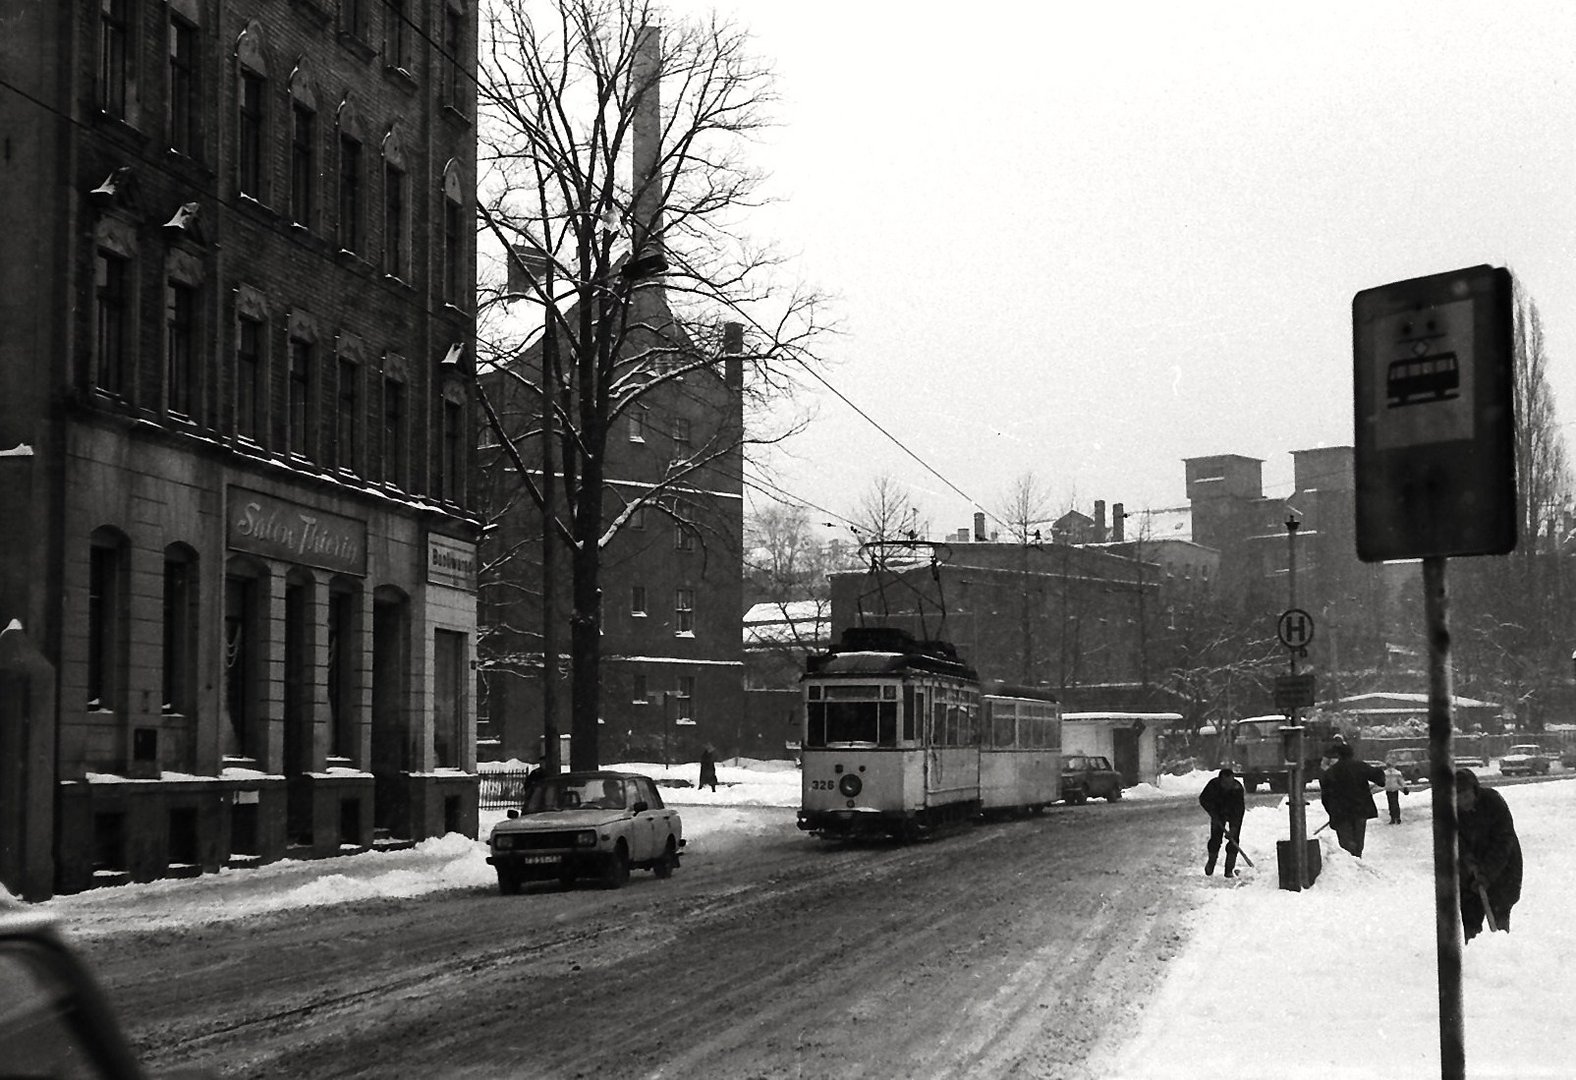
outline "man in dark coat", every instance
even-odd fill
[[[1460,910],[1465,938],[1468,942],[1482,930],[1486,902],[1492,917],[1492,928],[1509,932],[1511,908],[1519,900],[1523,871],[1523,860],[1511,813],[1504,798],[1496,790],[1481,787],[1477,777],[1470,769],[1458,769],[1454,775],[1458,831],[1458,873]]]
[[[1381,768],[1356,759],[1351,746],[1343,742],[1335,747],[1337,759],[1325,772],[1320,781],[1321,801],[1340,846],[1349,853],[1360,858],[1363,852],[1367,821],[1378,816],[1370,784],[1383,788],[1385,777]]]
[[[1245,811],[1245,793],[1232,768],[1227,766],[1220,769],[1218,775],[1206,783],[1199,796],[1199,804],[1210,815],[1210,832],[1207,844],[1207,859],[1204,870],[1206,875],[1213,875],[1218,854],[1224,839],[1227,851],[1224,873],[1227,878],[1234,876],[1236,859],[1239,850],[1240,834]]]

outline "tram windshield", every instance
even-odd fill
[[[806,712],[805,747],[823,747],[833,744],[861,743],[894,747],[897,743],[897,710],[896,687],[868,684],[811,686]]]

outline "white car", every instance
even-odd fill
[[[1551,759],[1540,746],[1533,744],[1513,745],[1500,759],[1499,763],[1501,775],[1547,775],[1551,767]]]
[[[627,882],[631,868],[651,869],[658,878],[667,878],[677,866],[685,843],[679,812],[665,806],[653,780],[638,774],[607,771],[584,771],[551,775],[528,781],[522,808],[495,826],[489,838],[489,863],[495,867],[501,894],[516,894],[525,881],[555,879],[568,888],[579,878],[595,878],[611,889]]]

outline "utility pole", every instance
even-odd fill
[[[1285,741],[1289,767],[1288,778],[1290,837],[1296,891],[1302,890],[1308,882],[1306,814],[1303,764],[1305,757],[1305,732],[1299,722],[1299,707],[1293,706],[1288,709],[1288,736]],[[1288,555],[1289,611],[1297,611],[1296,580],[1296,537],[1300,524],[1295,514],[1289,514],[1285,522],[1288,538]],[[1298,673],[1298,658],[1303,648],[1290,647],[1290,674],[1295,677]]]
[[[543,768],[552,775],[561,771],[561,751],[557,720],[558,634],[555,595],[556,582],[554,533],[556,524],[553,493],[553,448],[558,377],[557,337],[553,296],[553,266],[548,260],[544,276],[544,331],[541,354],[540,388],[542,447],[542,537],[541,568],[543,665],[542,669],[543,749]]]

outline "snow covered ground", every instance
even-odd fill
[[[1370,825],[1365,859],[1355,860],[1337,847],[1328,829],[1321,833],[1323,872],[1314,887],[1300,894],[1279,890],[1273,842],[1288,835],[1287,813],[1271,807],[1251,809],[1244,823],[1243,846],[1258,865],[1234,887],[1223,879],[1198,877],[1205,894],[1189,944],[1170,964],[1164,985],[1128,1043],[1109,1062],[1093,1063],[1096,1074],[1119,1080],[1184,1080],[1230,1076],[1349,1078],[1438,1076],[1440,1072],[1429,793],[1425,787],[1403,797],[1403,824],[1390,827],[1384,814]],[[1576,1074],[1576,1030],[1567,1019],[1576,998],[1576,928],[1566,914],[1576,890],[1576,847],[1569,843],[1567,822],[1576,819],[1576,783],[1565,781],[1502,788],[1516,820],[1527,864],[1524,898],[1514,911],[1514,934],[1484,934],[1464,950],[1463,995],[1468,1073],[1474,1077],[1556,1077]],[[119,887],[51,900],[37,907],[56,912],[79,939],[135,929],[220,922],[262,912],[490,885],[495,881],[480,842],[450,834],[402,852],[368,853],[319,862],[288,862],[188,879]],[[744,762],[718,765],[719,791],[664,787],[664,798],[681,809],[691,844],[729,840],[746,831],[792,829],[800,775],[790,762]],[[1199,772],[1129,789],[1126,798],[1193,798],[1212,773]],[[615,767],[694,782],[699,768],[636,762]],[[1315,797],[1307,815],[1310,833],[1325,822]],[[1198,855],[1202,861],[1207,822],[1199,812]],[[781,807],[781,822],[750,807]],[[483,836],[502,812],[483,812]]]

